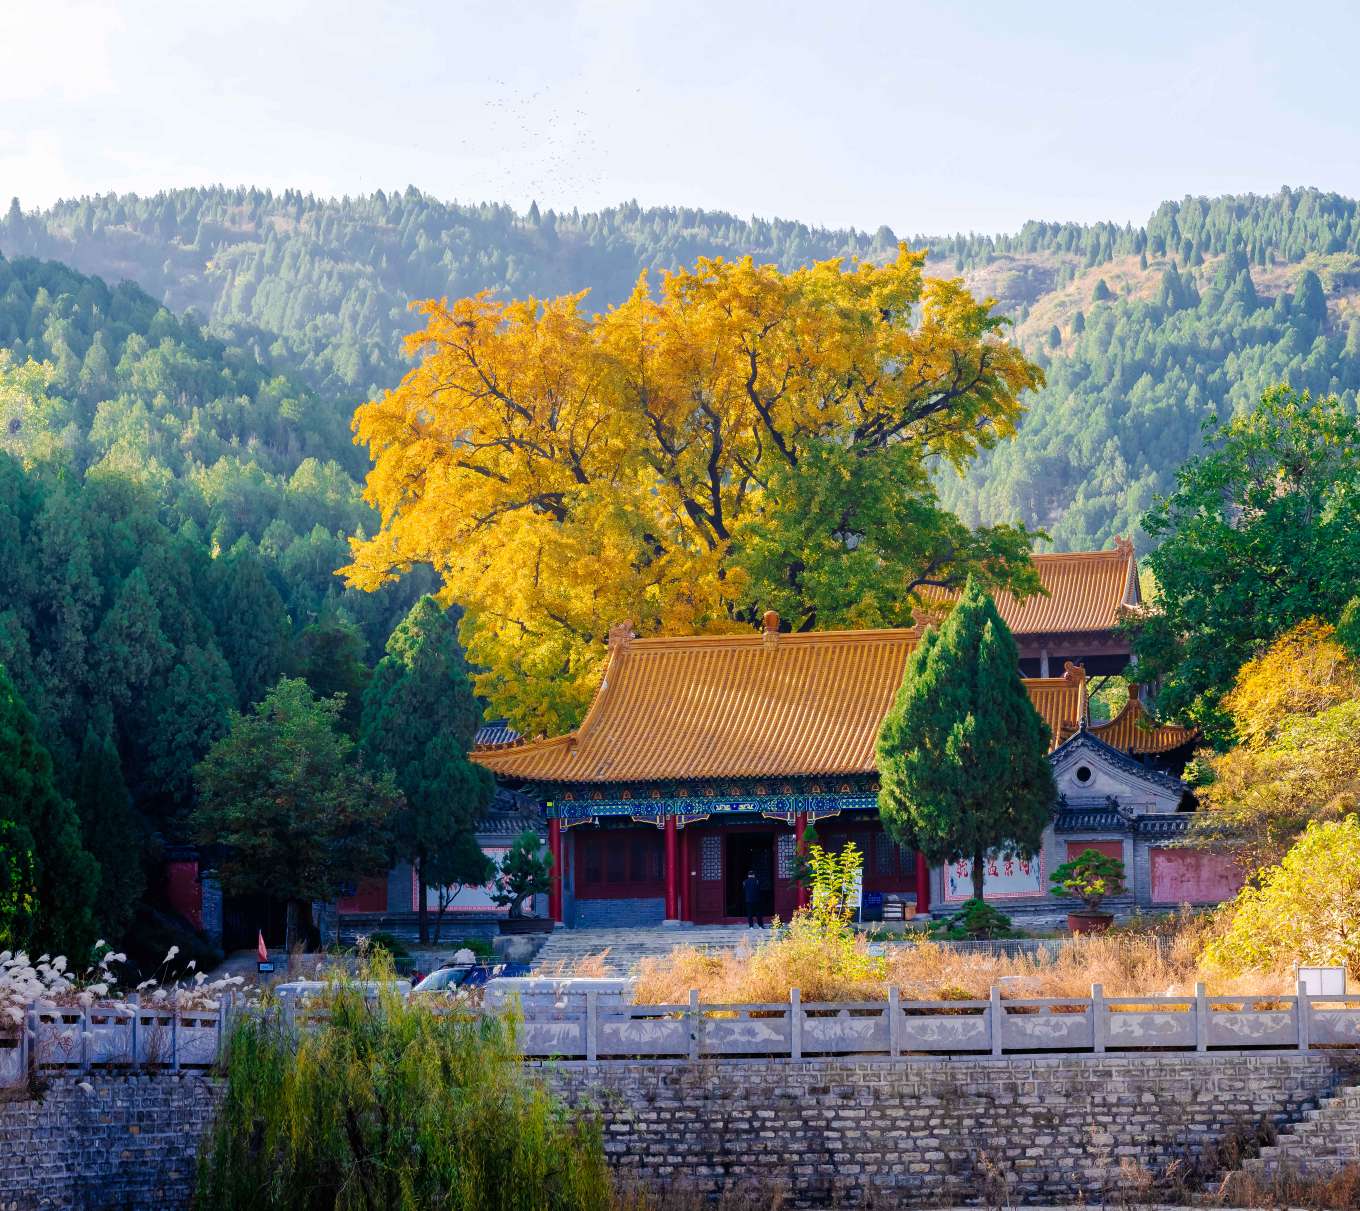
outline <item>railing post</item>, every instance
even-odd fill
[[[586,993],[586,1060],[595,1061],[598,1055],[598,991],[590,988]]]
[[[1296,1012],[1298,1040],[1297,1045],[1299,1050],[1306,1051],[1311,1048],[1311,1004],[1305,982],[1299,979],[1296,989]]]
[[[29,1012],[27,1008],[23,1013],[20,1023],[19,1038],[19,1068],[18,1077],[21,1084],[26,1080],[29,1074],[29,1060],[30,1050],[29,1037],[30,1033],[29,1024]]]
[[[699,1008],[699,994],[697,989],[691,989],[689,995],[689,1007],[687,1013],[687,1020],[689,1031],[688,1053],[691,1060],[697,1060],[700,1053],[699,1031],[700,1027]]]
[[[1206,1052],[1208,1046],[1210,1026],[1210,1008],[1206,992],[1206,985],[1202,982],[1197,982],[1195,986],[1195,1004],[1196,1048],[1197,1052]]]
[[[802,1034],[803,1018],[801,1006],[801,994],[799,988],[791,988],[790,993],[790,1053],[791,1059],[797,1060],[802,1058]]]
[[[217,1004],[218,1010],[216,1029],[215,1066],[220,1067],[223,1058],[226,1008],[227,1002],[225,996],[219,996]]]
[[[177,987],[170,999],[170,1004],[172,1017],[171,1024],[171,1067],[173,1071],[179,1071],[180,1065],[180,1059],[178,1043],[179,1039],[179,991]]]
[[[991,1052],[992,1056],[1000,1056],[1003,1052],[1003,1013],[1000,990],[997,986],[992,985],[989,994],[989,1008],[988,1012]]]
[[[35,1078],[40,1064],[39,1014],[36,1006],[30,1005],[26,1018],[26,1026],[29,1037],[28,1070],[28,1075]]]
[[[1108,1011],[1103,994],[1103,985],[1096,983],[1091,986],[1092,1021],[1093,1031],[1093,1050],[1097,1053],[1105,1053],[1106,1045],[1108,1025]]]
[[[901,1030],[900,991],[894,984],[888,989],[889,1041],[890,1057],[897,1058],[901,1053]]]
[[[131,1066],[134,1071],[140,1067],[139,1031],[140,1025],[140,993],[134,992],[127,998],[132,1007],[131,1050]]]
[[[82,1073],[88,1073],[89,1069],[88,1038],[90,1031],[90,1020],[89,1007],[82,1005],[81,1009],[80,1032],[80,1069]]]

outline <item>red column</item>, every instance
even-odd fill
[[[795,823],[796,851],[800,857],[805,856],[807,849],[805,834],[807,823],[806,813],[801,812],[796,814]],[[806,885],[800,882],[797,888],[797,898],[796,903],[798,908],[807,908],[809,901],[809,890]]]
[[[930,908],[929,869],[924,854],[918,851],[915,857],[915,861],[917,900],[917,914],[929,913]]]
[[[680,850],[679,861],[680,906],[681,920],[694,921],[693,905],[691,902],[693,881],[691,877],[690,827],[680,832],[679,843]]]
[[[563,918],[563,851],[560,819],[550,818],[548,822],[548,831],[549,849],[552,859],[549,895],[549,916],[555,922],[561,922]]]
[[[665,920],[670,921],[678,920],[677,838],[676,817],[668,814],[664,820],[665,850],[665,875],[666,879],[665,902]]]

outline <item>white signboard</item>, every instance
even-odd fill
[[[1013,897],[1039,897],[1046,893],[1043,881],[1042,861],[1040,857],[1023,858],[1003,850],[993,850],[985,858],[984,895],[985,900]],[[962,902],[972,898],[973,892],[971,859],[962,859],[947,865],[945,873],[945,900]]]

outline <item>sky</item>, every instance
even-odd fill
[[[1356,118],[1352,48],[1360,44],[1360,5],[1352,3],[1047,3],[704,0],[439,0],[417,4],[230,0],[0,0],[0,196],[32,209],[62,197],[212,184],[293,187],[327,196],[416,187],[444,200],[591,210],[633,199],[645,205],[690,205],[872,230],[885,223],[900,235],[1012,231],[1027,219],[1144,221],[1161,200],[1308,185],[1360,196],[1360,122]]]

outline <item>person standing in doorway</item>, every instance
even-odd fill
[[[754,871],[749,869],[742,886],[748,922],[748,927],[757,927],[764,928],[763,915],[760,911],[760,887]]]

